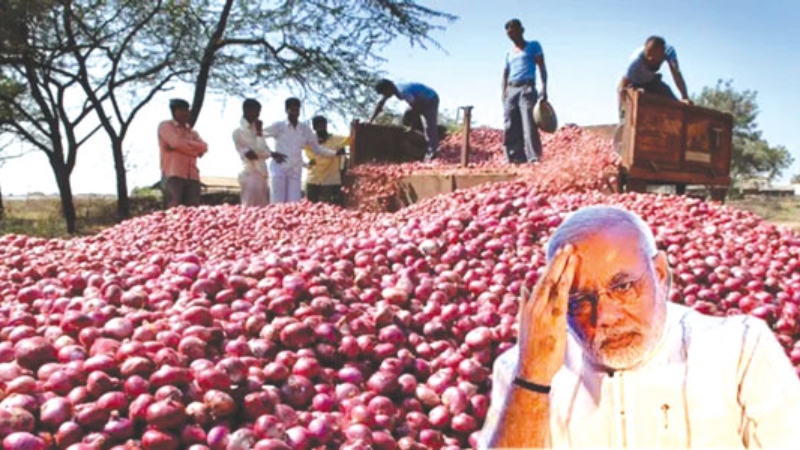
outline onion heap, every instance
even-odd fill
[[[508,165],[503,148],[503,131],[486,128],[472,129],[470,133],[470,165],[465,168],[459,167],[464,136],[463,131],[449,135],[441,143],[437,158],[430,162],[418,162],[402,164],[378,163],[363,164],[351,168],[347,177],[350,181],[344,189],[348,194],[349,207],[363,211],[377,212],[396,211],[402,206],[396,200],[401,190],[400,181],[410,175],[430,174],[437,175],[506,174],[516,176],[526,180],[541,192],[558,193],[570,191],[584,191],[593,189],[614,190],[621,160],[614,151],[611,141],[575,126],[566,126],[551,134],[541,133],[543,152],[541,161],[535,164]]]
[[[711,315],[750,314],[766,320],[799,371],[800,236],[788,228],[771,225],[751,213],[691,198],[650,194],[608,194],[597,191],[607,181],[604,168],[614,164],[607,143],[568,129],[550,138],[550,144],[564,147],[514,182],[492,184],[429,199],[392,214],[341,209],[327,205],[303,203],[255,208],[232,206],[177,208],[126,221],[94,236],[66,240],[7,235],[0,237],[0,432],[4,448],[63,449],[190,449],[375,448],[382,449],[463,448],[475,445],[489,405],[492,361],[516,342],[518,296],[523,286],[533,286],[545,265],[542,245],[570,211],[592,204],[620,205],[639,214],[652,226],[659,248],[666,251],[675,276],[670,299]],[[583,158],[597,159],[589,170],[572,173]],[[573,175],[548,174],[557,165]]]

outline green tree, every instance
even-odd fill
[[[799,174],[795,174],[791,179],[791,183],[794,184],[800,184],[800,172]]]
[[[742,91],[734,89],[732,80],[719,80],[714,87],[705,87],[699,95],[694,96],[693,101],[697,105],[729,113],[733,116],[733,125],[731,174],[735,182],[754,177],[764,177],[771,182],[781,175],[784,170],[791,166],[794,160],[788,149],[782,145],[772,146],[764,139],[756,121],[759,112],[757,102],[757,92],[749,89]]]

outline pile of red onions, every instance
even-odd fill
[[[714,315],[745,313],[766,319],[800,371],[798,315],[800,300],[800,235],[733,208],[682,197],[639,194],[609,195],[582,189],[601,186],[609,160],[599,160],[594,171],[577,173],[569,183],[573,192],[555,193],[544,178],[482,186],[427,200],[393,214],[359,212],[306,203],[245,209],[234,206],[179,208],[128,221],[95,236],[64,241],[9,235],[0,237],[0,434],[5,448],[142,449],[419,448],[460,448],[474,446],[489,405],[491,363],[515,342],[517,302],[521,286],[533,284],[544,265],[542,245],[568,212],[586,205],[602,203],[624,206],[643,216],[653,228],[659,247],[667,252],[675,273],[671,299]],[[547,142],[570,148],[543,161],[573,170],[579,158],[568,153],[592,140],[569,128]],[[597,147],[585,149],[584,154],[603,154]]]
[[[399,197],[402,191],[401,180],[410,175],[513,175],[525,180],[537,190],[544,193],[561,193],[570,191],[603,190],[613,190],[621,161],[609,141],[575,126],[566,126],[551,134],[541,133],[543,149],[541,161],[536,164],[508,165],[503,148],[503,131],[486,128],[472,129],[470,133],[470,149],[469,166],[465,168],[460,167],[464,135],[463,131],[449,135],[441,143],[437,158],[430,162],[419,162],[400,164],[379,163],[359,165],[351,169],[347,178],[349,182],[346,188],[350,207],[358,210],[376,212],[396,211],[404,205]]]

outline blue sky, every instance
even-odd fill
[[[502,25],[513,16],[524,22],[526,38],[539,40],[543,47],[549,74],[549,95],[562,123],[592,124],[613,123],[616,118],[616,86],[632,52],[651,34],[661,35],[675,47],[690,93],[695,93],[721,79],[734,79],[734,88],[757,90],[760,113],[757,123],[771,145],[784,144],[798,161],[783,176],[800,173],[800,91],[798,87],[800,35],[796,30],[800,15],[800,1],[772,0],[761,2],[734,0],[613,1],[433,0],[419,3],[460,16],[443,31],[434,34],[442,49],[410,48],[406,42],[396,42],[385,51],[387,75],[399,81],[420,81],[439,91],[442,108],[454,113],[459,106],[472,105],[475,124],[499,127],[503,124],[500,100],[500,79],[505,52],[510,45]],[[199,163],[202,175],[235,177],[241,167],[231,144],[231,131],[238,125],[239,99],[216,97],[207,102],[196,129],[210,143],[210,151]],[[155,127],[169,115],[165,99],[176,96],[192,97],[189,87],[180,87],[156,99],[139,117],[127,145],[130,188],[153,183],[159,176]],[[28,192],[57,192],[45,155],[37,151],[22,158],[6,162],[0,169],[0,185],[5,193],[22,195]],[[113,164],[106,144],[100,140],[80,152],[72,180],[76,193],[114,193]],[[255,92],[265,106],[261,117],[267,121],[282,119],[284,91]],[[309,109],[302,113],[306,119],[316,112]],[[21,148],[12,144],[11,153]],[[673,84],[667,70],[665,78]]]

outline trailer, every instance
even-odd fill
[[[401,163],[423,160],[427,148],[424,134],[406,127],[365,123],[356,121],[351,124],[351,140],[349,161],[350,167],[368,163]]]
[[[710,193],[713,200],[724,201],[731,183],[730,170],[731,163],[733,118],[730,114],[677,101],[627,88],[622,103],[623,118],[615,136],[615,145],[622,159],[622,164],[618,180],[618,191],[646,192],[651,185],[674,185],[676,193],[685,194],[687,185],[704,185]]]

